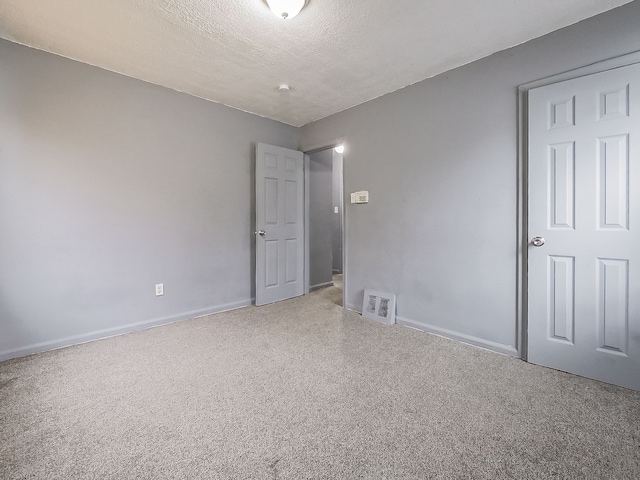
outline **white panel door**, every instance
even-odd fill
[[[304,201],[303,152],[260,143],[256,147],[256,305],[263,305],[304,294]]]
[[[534,363],[638,390],[640,383],[640,65],[633,65],[533,89],[529,93],[529,142],[528,295],[528,360]]]

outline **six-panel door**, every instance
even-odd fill
[[[530,90],[529,95],[529,213],[528,230],[529,238],[542,237],[545,243],[537,247],[530,242],[528,246],[528,358],[530,362],[640,390],[640,111],[640,65],[633,65]]]
[[[303,152],[259,143],[256,149],[256,305],[262,305],[304,294],[304,215]]]

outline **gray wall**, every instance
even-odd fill
[[[0,359],[250,303],[254,293],[254,148],[257,141],[297,149],[298,129],[46,53],[0,40]],[[165,283],[165,296],[155,297],[155,283]]]
[[[333,151],[332,182],[332,194],[333,208],[338,207],[338,213],[333,212],[331,229],[332,229],[333,273],[342,273],[343,266],[342,245],[342,225],[343,203],[343,190],[342,177],[343,159],[342,154]]]
[[[311,153],[309,165],[309,282],[310,288],[318,287],[332,282],[332,191],[332,166],[333,160],[332,149]]]
[[[360,310],[364,287],[398,293],[397,313],[402,321],[512,354],[516,343],[517,201],[517,91],[518,85],[640,49],[640,1],[623,7],[316,122],[301,128],[302,149],[345,137],[345,193],[361,190],[370,190],[369,205],[346,205],[346,306]]]

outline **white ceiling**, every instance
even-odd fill
[[[300,126],[584,19],[623,4],[631,0],[310,0],[306,8],[294,19],[284,20],[274,17],[262,0],[0,0],[0,37],[290,124]],[[288,83],[292,89],[287,93],[279,92],[277,86]]]

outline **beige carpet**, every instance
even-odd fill
[[[337,296],[331,287],[300,298],[260,308],[250,307],[20,359],[0,363],[0,479],[301,479],[305,478],[578,479],[640,479],[640,393],[527,364],[521,361],[398,326],[387,327],[342,310],[334,301]]]

